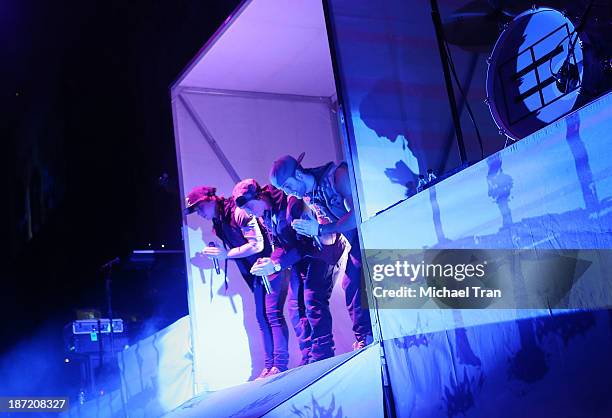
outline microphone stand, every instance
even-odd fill
[[[114,340],[113,313],[112,304],[112,267],[120,262],[120,259],[117,257],[101,266],[101,270],[105,271],[105,288],[107,309],[109,320],[109,330],[110,334],[109,336],[110,346],[111,362],[117,360],[115,359]],[[121,377],[119,373],[119,377],[120,389],[123,413],[124,417],[127,417],[126,404],[124,397],[123,389],[121,386]],[[102,331],[100,328],[100,337],[102,340]],[[118,365],[115,365],[118,373],[118,371]],[[104,368],[103,364],[100,366]]]
[[[110,337],[109,335],[110,344],[111,358],[115,357],[114,356],[114,336],[113,321],[112,298],[112,266],[120,262],[119,258],[115,258],[101,266],[101,268],[105,273],[105,288],[108,317],[109,317],[109,325]]]
[[[430,0],[432,9],[431,14],[434,26],[445,82],[452,117],[462,166],[467,166],[468,162],[463,135],[460,123],[460,116],[457,107],[449,66],[449,60],[446,49],[442,23],[437,0]]]

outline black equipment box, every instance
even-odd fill
[[[64,328],[64,341],[66,352],[73,354],[95,354],[101,351],[104,353],[111,353],[110,323],[109,319],[87,319],[85,320],[78,320],[67,324]],[[128,345],[128,337],[124,331],[123,319],[113,319],[113,348],[115,353],[123,350]]]

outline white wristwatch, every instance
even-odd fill
[[[274,270],[276,272],[280,272],[282,268],[280,264],[281,263],[277,263],[273,262]]]

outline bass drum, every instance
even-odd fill
[[[516,16],[499,37],[490,56],[486,81],[487,100],[492,116],[501,132],[514,140],[521,139],[552,123],[588,101],[601,82],[601,65],[589,48],[585,48],[589,41],[583,33],[577,34],[573,23],[557,10],[546,8],[533,8]]]

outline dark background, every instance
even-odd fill
[[[3,233],[6,248],[2,251],[0,303],[0,395],[66,395],[78,373],[64,363],[63,326],[76,318],[76,309],[99,309],[105,317],[104,278],[99,266],[118,256],[122,260],[113,272],[113,293],[115,314],[133,325],[132,340],[147,336],[187,313],[184,261],[180,254],[142,262],[131,262],[130,252],[137,249],[182,249],[180,205],[169,90],[171,84],[239,2],[235,0],[0,0],[0,133],[3,148],[3,186],[7,193]]]
[[[0,293],[0,370],[16,358],[27,363],[37,343],[46,345],[48,361],[63,364],[62,326],[75,318],[75,308],[105,309],[104,278],[98,267],[117,256],[122,260],[113,277],[116,316],[146,320],[160,315],[164,323],[187,313],[183,256],[158,261],[156,273],[128,262],[132,249],[182,249],[180,206],[169,87],[210,36],[237,5],[239,1],[169,0],[89,0],[52,2],[45,0],[4,0],[0,2],[0,65],[1,95],[0,124],[5,150],[5,188],[8,192],[5,236],[8,248],[3,251],[2,286]],[[159,183],[164,172],[170,180]]]

